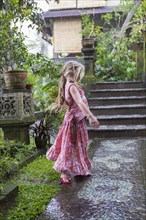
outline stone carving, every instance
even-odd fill
[[[26,118],[30,116],[34,115],[34,110],[33,106],[32,93],[21,92],[13,93],[15,92],[10,93],[11,92],[7,93],[0,93],[0,119],[5,120],[11,119],[12,120],[16,120],[14,119],[20,120],[24,118]]]
[[[30,95],[24,95],[23,98],[23,103],[24,109],[23,107],[24,111],[24,114],[25,116],[30,115],[34,114],[33,113],[33,109],[32,108],[33,104],[32,103],[32,99]]]
[[[17,111],[16,106],[16,101],[15,97],[9,96],[11,97],[0,97],[0,118],[3,117],[1,118],[6,117],[12,117],[16,116]]]

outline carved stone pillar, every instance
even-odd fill
[[[82,51],[85,63],[85,76],[84,76],[83,81],[84,83],[88,83],[95,82],[96,81],[95,72],[95,49],[94,45],[91,47],[87,47],[87,44],[85,48],[83,45]]]
[[[25,144],[29,144],[29,133],[28,129],[30,125],[31,124],[35,121],[34,112],[34,108],[32,94],[30,91],[24,90],[23,92],[9,91],[4,91],[0,92],[0,127],[3,129],[4,133],[4,139],[15,140],[13,139],[17,140],[27,143]]]

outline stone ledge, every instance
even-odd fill
[[[45,153],[46,152],[46,148],[43,149],[39,150],[38,150],[34,153],[31,154],[24,159],[26,160],[24,160],[20,163],[18,164],[18,168],[15,170],[13,172],[10,176],[8,176],[5,174],[4,178],[7,182],[9,179],[9,177],[13,175],[13,173],[17,172],[18,171],[29,163],[31,162],[39,156]]]
[[[19,169],[20,169],[25,166],[29,163],[31,162],[39,156],[46,152],[46,148],[39,150],[36,152],[32,154],[27,157],[26,158],[26,159],[19,164]]]
[[[5,184],[3,191],[0,192],[0,212],[1,212],[3,208],[7,203],[10,204],[12,204],[7,202],[10,202],[8,201],[13,202],[18,193],[18,185],[12,184]],[[19,169],[20,169],[25,166],[29,163],[33,161],[35,159],[40,155],[46,152],[46,149],[45,148],[41,150],[39,150],[36,152],[32,154],[27,157],[26,158],[26,159],[19,164]],[[6,206],[5,209],[7,210]]]
[[[15,198],[15,197],[18,193],[18,185],[12,184],[8,185],[7,185],[0,194],[0,204],[8,202],[10,200]]]

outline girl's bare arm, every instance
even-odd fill
[[[94,127],[99,127],[99,123],[97,119],[96,118],[85,104],[82,100],[80,95],[77,89],[73,84],[70,88],[70,92],[74,100],[81,110],[87,117],[89,120],[90,125],[93,126],[94,124]]]

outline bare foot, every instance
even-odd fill
[[[64,182],[68,182],[72,180],[71,179],[67,174],[63,173],[61,174],[61,178]]]

